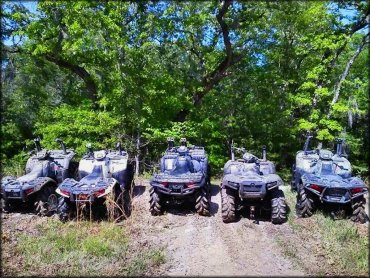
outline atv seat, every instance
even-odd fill
[[[96,165],[95,167],[94,165],[93,171],[88,175],[81,179],[80,182],[84,182],[89,184],[93,182],[97,179],[101,177],[103,177],[102,165]]]

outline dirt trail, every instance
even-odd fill
[[[236,223],[224,224],[221,219],[221,200],[218,188],[214,186],[212,190],[211,207],[212,216],[208,217],[200,216],[190,209],[180,209],[172,208],[163,215],[155,217],[151,216],[148,209],[149,194],[146,181],[137,183],[140,193],[136,195],[133,201],[134,210],[131,219],[125,223],[140,242],[145,244],[165,246],[167,261],[160,269],[160,274],[175,276],[189,275],[194,276],[225,275],[254,276],[258,275],[267,276],[275,275],[280,276],[296,276],[305,274],[300,268],[292,263],[289,259],[284,257],[273,235],[269,226],[274,225],[269,222],[261,222],[257,225],[245,217]],[[274,229],[284,229],[286,224],[274,227]]]

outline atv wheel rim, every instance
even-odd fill
[[[54,194],[50,194],[52,195],[49,195],[47,202],[48,211],[53,211],[57,209],[58,203],[58,199],[56,195]]]

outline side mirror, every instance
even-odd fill
[[[87,150],[88,148],[88,153],[91,154],[93,153],[92,146],[92,144],[91,143],[87,143],[86,146]]]
[[[41,142],[40,137],[38,137],[34,139],[34,141],[37,153],[38,152],[40,152],[42,148],[41,147],[40,140]]]
[[[119,151],[120,155],[122,151],[121,144],[119,141],[116,145],[116,149]]]
[[[63,141],[59,138],[56,138],[55,141],[60,144],[60,145],[62,149],[64,154],[67,154],[66,148]]]
[[[182,146],[187,146],[187,142],[186,138],[180,138],[180,142]]]

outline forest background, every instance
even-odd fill
[[[306,134],[311,133],[315,138],[313,148],[318,141],[331,148],[336,137],[344,138],[349,146],[349,158],[356,174],[368,175],[369,147],[369,1],[160,1],[151,2],[89,1],[43,1],[37,2],[1,1],[2,114],[1,121],[1,163],[5,174],[14,171],[16,165],[23,167],[29,151],[33,148],[33,138],[39,135],[45,148],[58,148],[55,138],[60,138],[81,157],[85,151],[85,144],[91,142],[94,148],[114,148],[116,142],[121,141],[137,164],[139,173],[154,171],[166,145],[166,137],[174,137],[178,144],[180,137],[186,137],[189,143],[206,147],[213,170],[217,173],[230,156],[231,145],[242,146],[253,153],[260,155],[262,144],[267,146],[269,158],[277,163],[278,169],[291,169],[297,151],[302,149]]]

